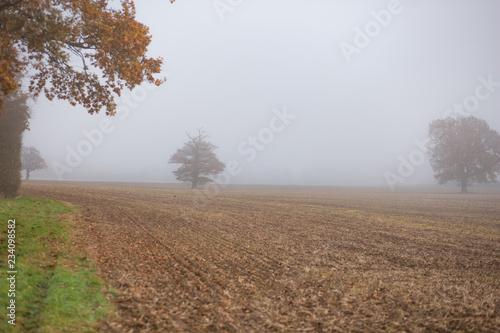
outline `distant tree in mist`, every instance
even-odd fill
[[[0,116],[0,198],[13,198],[17,196],[21,181],[21,159],[22,137],[24,131],[28,128],[29,114],[29,108],[27,105],[27,96],[19,93],[15,93],[4,97],[4,109]]]
[[[41,156],[40,152],[34,147],[23,147],[21,152],[22,170],[26,170],[26,180],[30,179],[30,174],[32,171],[39,170],[47,168],[46,162]]]
[[[170,157],[169,163],[174,164],[182,164],[174,173],[178,181],[191,183],[193,189],[200,185],[201,185],[211,182],[213,178],[224,170],[225,166],[217,157],[214,152],[218,147],[207,141],[207,134],[202,130],[198,130],[198,135],[193,135],[187,134],[189,140]]]
[[[485,121],[472,116],[465,117],[440,119],[432,121],[429,126],[430,142],[430,162],[439,184],[445,184],[449,182],[456,182],[461,188],[461,193],[467,193],[470,186],[474,183],[494,183],[500,170],[500,135],[489,127]]]

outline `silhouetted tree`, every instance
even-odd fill
[[[485,121],[472,116],[465,117],[440,119],[431,122],[429,126],[430,142],[430,161],[435,173],[435,177],[441,185],[450,182],[456,182],[461,188],[462,193],[468,193],[468,187],[475,183],[485,183],[496,182],[497,175],[500,171],[500,135],[489,127]]]
[[[41,156],[40,152],[34,147],[23,147],[21,152],[22,170],[26,170],[26,179],[29,180],[31,171],[39,170],[47,168],[46,162]]]
[[[213,179],[209,177],[214,177],[223,171],[225,167],[225,164],[218,160],[218,159],[214,152],[218,147],[206,140],[207,136],[203,130],[198,130],[198,134],[194,136],[187,134],[189,141],[185,143],[183,147],[178,149],[170,158],[169,163],[180,164],[182,165],[174,172],[177,180],[191,183],[193,189],[200,185],[208,183]]]
[[[17,196],[21,181],[21,157],[22,137],[23,131],[28,128],[29,113],[29,109],[27,105],[27,96],[16,93],[3,98],[5,108],[0,116],[0,197],[11,198]]]

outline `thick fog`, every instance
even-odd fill
[[[40,97],[32,107],[31,130],[25,134],[24,145],[37,147],[49,166],[46,170],[33,172],[32,179],[161,182],[176,183],[172,172],[177,166],[168,164],[168,159],[186,140],[186,132],[194,133],[198,128],[206,129],[210,141],[218,146],[217,154],[222,161],[236,166],[227,181],[236,184],[309,184],[313,185],[402,186],[434,183],[432,171],[424,154],[429,121],[449,115],[470,114],[485,120],[500,133],[500,2],[493,0],[402,1],[262,0],[179,0],[172,4],[167,0],[136,1],[137,20],[150,27],[153,38],[148,55],[164,57],[164,74],[168,81],[159,87],[145,85],[123,95],[117,116],[90,115],[81,107],[72,107],[65,101],[49,101]]]

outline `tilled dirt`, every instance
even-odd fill
[[[101,276],[120,292],[114,299],[118,316],[101,324],[102,332],[207,332],[325,332],[340,331],[371,332],[404,331],[413,332],[500,331],[500,192],[464,195],[426,191],[391,194],[375,190],[315,189],[234,187],[209,195],[189,190],[163,186],[135,188],[129,185],[28,182],[22,186],[22,194],[60,200],[77,206],[81,215],[79,244],[98,264]]]

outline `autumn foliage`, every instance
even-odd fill
[[[1,0],[0,5],[0,110],[5,96],[12,93],[18,88],[17,77],[28,70],[30,74],[29,90],[36,96],[43,94],[50,100],[55,98],[67,100],[71,105],[82,104],[91,114],[104,109],[109,116],[115,113],[116,105],[113,98],[125,88],[131,89],[145,81],[159,86],[165,79],[154,77],[161,71],[162,59],[146,57],[147,49],[151,39],[148,27],[135,20],[135,7],[133,1],[122,0],[119,8],[114,8],[105,0],[23,0]]]

